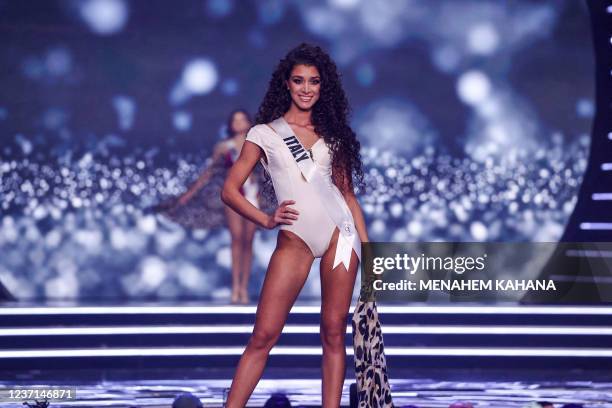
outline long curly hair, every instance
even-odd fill
[[[345,183],[352,192],[355,186],[362,192],[365,187],[360,150],[360,144],[348,123],[348,118],[350,114],[350,107],[341,83],[341,77],[333,60],[321,47],[306,43],[302,43],[289,52],[279,63],[272,75],[267,91],[255,117],[255,124],[266,124],[285,114],[291,106],[291,96],[286,84],[295,65],[315,66],[319,73],[321,80],[320,96],[312,109],[311,119],[315,132],[323,138],[330,148],[332,155],[332,167],[333,181],[342,192]],[[266,187],[270,189],[269,176],[266,174]]]

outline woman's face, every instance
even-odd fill
[[[247,132],[250,126],[250,123],[246,115],[242,112],[236,112],[233,116],[231,123],[232,134],[241,134]]]
[[[320,96],[321,80],[318,69],[314,66],[300,64],[293,67],[288,81],[286,81],[293,103],[303,110],[310,110],[318,100]]]

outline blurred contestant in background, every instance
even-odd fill
[[[232,112],[229,117],[227,126],[228,134],[227,138],[217,143],[214,148],[212,157],[207,159],[205,169],[198,178],[184,193],[157,206],[157,210],[172,220],[187,228],[202,228],[207,229],[228,226],[231,236],[232,274],[232,289],[231,300],[232,304],[249,302],[248,285],[252,262],[252,248],[256,225],[248,219],[244,218],[220,200],[220,192],[227,173],[239,155],[245,140],[245,136],[251,125],[251,119],[245,110],[239,109]],[[259,170],[249,177],[240,190],[241,194],[256,207],[260,209],[260,183],[264,180]]]

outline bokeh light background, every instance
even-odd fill
[[[19,298],[220,298],[229,296],[230,268],[229,232],[225,230],[186,230],[142,209],[184,190],[204,167],[214,145],[223,135],[227,113],[240,106],[255,113],[277,61],[302,40],[317,43],[329,51],[337,62],[353,110],[352,123],[361,141],[370,192],[360,196],[372,241],[556,241],[573,209],[588,157],[591,124],[594,113],[594,64],[588,15],[584,2],[572,0],[501,1],[489,0],[340,0],[283,1],[183,0],[178,2],[110,0],[0,1],[0,139],[0,281]],[[251,293],[257,293],[276,239],[277,230],[257,232]],[[317,260],[301,297],[316,297],[320,291]]]

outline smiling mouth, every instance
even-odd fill
[[[312,100],[312,97],[305,97],[301,96],[298,98],[304,102],[308,102]]]

